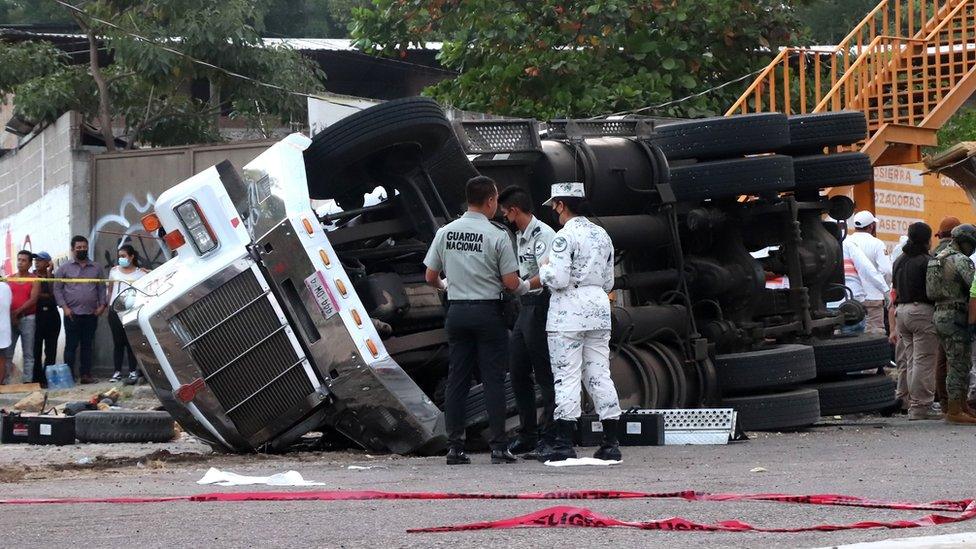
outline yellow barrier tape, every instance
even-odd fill
[[[23,283],[28,282],[49,282],[72,283],[103,283],[124,282],[126,281],[116,281],[108,279],[71,278],[50,278],[28,277],[0,277],[0,281],[7,282]]]

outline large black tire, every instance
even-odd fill
[[[84,411],[75,415],[75,426],[76,438],[81,442],[103,443],[144,442],[167,442],[173,439],[175,435],[174,419],[166,412],[158,411]]]
[[[336,194],[336,189],[328,188],[341,178],[342,172],[351,166],[368,158],[378,152],[396,145],[411,143],[419,144],[421,159],[428,159],[434,155],[448,138],[453,137],[453,131],[440,106],[429,98],[413,97],[390,101],[353,114],[340,120],[314,136],[311,144],[304,154],[310,194],[312,198],[330,198]]]
[[[677,200],[690,201],[724,198],[790,190],[794,187],[794,175],[792,158],[780,155],[764,156],[707,162],[671,168],[671,185]]]
[[[795,191],[812,190],[858,184],[873,180],[873,169],[870,158],[865,154],[857,152],[850,152],[825,155],[798,156],[793,158],[794,168]]]
[[[866,138],[867,134],[867,123],[864,114],[858,111],[842,111],[840,112],[803,114],[789,117],[790,144],[780,151],[789,154],[810,154],[822,152],[825,147],[854,144]]]
[[[487,426],[488,420],[483,384],[479,384],[471,387],[465,406],[465,420],[467,428],[478,428]],[[506,375],[504,388],[505,390],[505,398],[506,416],[511,415],[517,411],[514,392],[510,378]]]
[[[807,387],[817,389],[819,393],[821,414],[827,416],[878,411],[891,407],[895,402],[896,382],[886,375],[867,375],[865,376],[851,376],[841,381],[824,382],[808,384]]]
[[[478,176],[479,172],[469,160],[456,136],[452,135],[444,143],[439,151],[427,161],[426,166],[427,171],[449,211],[457,216],[465,211],[466,207],[465,187],[468,180],[473,177]]]
[[[778,113],[760,113],[725,117],[715,117],[667,124],[656,127],[652,142],[660,147],[669,160],[732,158],[745,155],[771,152],[787,146],[789,142],[789,125],[786,116]]]
[[[816,340],[810,343],[814,350],[818,378],[832,378],[846,373],[874,369],[887,365],[891,359],[891,345],[886,337],[882,335],[858,335],[856,336],[839,336],[826,340]]]
[[[816,390],[806,388],[781,393],[751,396],[744,396],[725,398],[720,402],[719,407],[730,407],[736,410],[739,425],[745,430],[787,430],[805,427],[816,423],[820,418],[819,398]]]
[[[813,350],[810,346],[791,344],[754,351],[720,355],[716,356],[714,362],[718,376],[720,390],[726,395],[762,389],[786,387],[816,378],[816,364]]]

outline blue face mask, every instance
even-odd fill
[[[125,268],[130,266],[131,262],[129,258],[125,257],[121,257],[118,259],[118,263],[119,267]]]

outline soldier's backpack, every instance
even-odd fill
[[[955,280],[956,274],[953,262],[949,260],[952,254],[961,253],[950,248],[944,250],[928,261],[926,271],[925,291],[928,298],[934,302],[938,302],[959,299],[959,285]]]

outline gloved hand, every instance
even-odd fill
[[[530,281],[522,279],[520,282],[519,286],[513,291],[514,295],[519,296],[525,295],[531,290]]]

